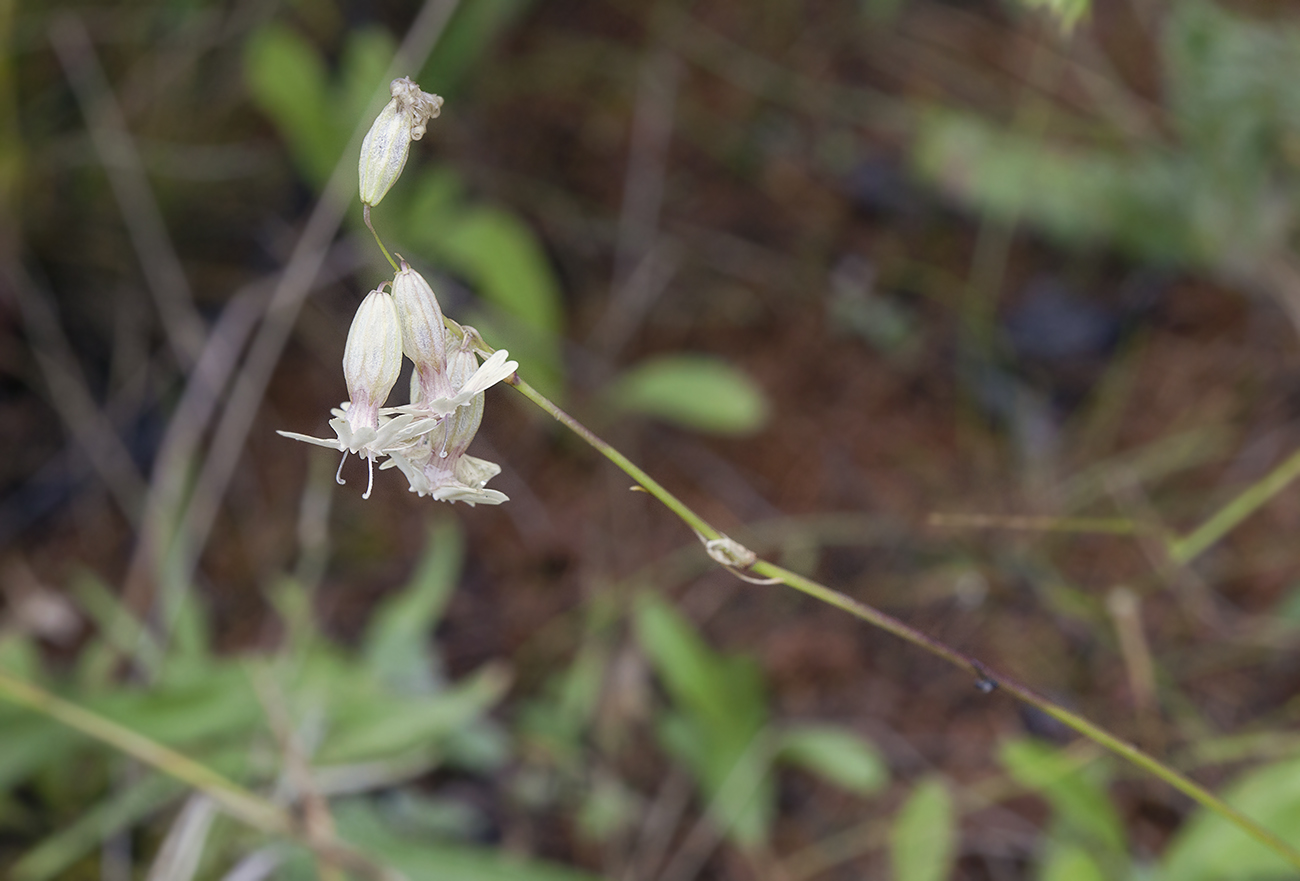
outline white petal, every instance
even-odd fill
[[[508,351],[501,349],[495,352],[478,369],[458,392],[454,400],[463,403],[490,387],[514,374],[518,367],[517,362],[508,360]]]
[[[495,490],[468,487],[458,484],[449,484],[437,488],[430,494],[435,500],[452,502],[461,501],[473,506],[477,504],[484,504],[497,505],[509,500],[505,494]]]
[[[313,437],[297,433],[277,430],[276,434],[292,439],[305,442],[332,449],[336,451],[347,452],[347,446],[338,439],[329,439]]]

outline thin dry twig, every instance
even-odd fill
[[[241,289],[230,299],[208,337],[162,440],[143,508],[136,546],[124,581],[123,602],[129,608],[142,615],[149,605],[153,582],[163,570],[165,553],[172,540],[183,502],[193,462],[214,412],[248,338],[264,310],[267,292],[261,283]]]
[[[665,289],[680,259],[677,247],[657,241],[680,74],[680,62],[668,50],[657,49],[642,63],[615,248],[613,284],[610,301],[589,337],[589,342],[608,357],[616,353],[626,342],[655,298]]]
[[[23,268],[11,263],[3,270],[8,286],[17,300],[33,353],[49,387],[49,400],[125,516],[133,523],[138,518],[145,493],[145,482],[116,428],[95,400],[48,297],[38,290]]]
[[[295,796],[301,801],[305,831],[310,839],[319,841],[332,840],[335,836],[335,825],[326,799],[315,784],[309,762],[287,710],[285,696],[271,674],[264,670],[255,670],[252,674],[255,689],[283,757],[286,775]],[[344,881],[340,867],[326,854],[318,854],[318,869],[320,881]]]
[[[99,62],[83,21],[74,13],[61,14],[48,31],[51,42],[81,107],[92,141],[106,171],[172,351],[182,368],[188,373],[198,359],[206,333],[203,322],[193,304],[192,291],[145,172],[144,166],[123,114]]]

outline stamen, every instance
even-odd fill
[[[345,485],[345,481],[341,476],[341,472],[349,452],[348,450],[343,450],[343,456],[336,472],[336,483],[339,485]]]
[[[374,461],[373,457],[367,456],[368,468],[369,473],[367,489],[361,498],[365,499],[369,499],[373,485],[373,481]]]

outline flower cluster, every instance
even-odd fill
[[[350,400],[331,412],[335,438],[318,438],[280,430],[282,436],[334,449],[367,459],[370,479],[363,499],[370,496],[375,461],[385,459],[380,468],[398,467],[407,478],[412,491],[441,501],[498,504],[508,499],[503,493],[485,488],[488,480],[500,472],[499,465],[465,454],[483,418],[485,389],[511,376],[517,368],[504,349],[491,353],[477,332],[444,316],[429,283],[403,261],[387,292],[382,284],[362,301],[349,331],[342,364]],[[394,407],[384,406],[401,370],[403,354],[413,362],[410,404]],[[341,483],[342,461],[336,478]]]

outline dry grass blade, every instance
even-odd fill
[[[205,338],[205,327],[194,306],[188,279],[169,237],[162,214],[150,186],[142,162],[123,115],[97,59],[89,34],[79,16],[70,13],[60,16],[49,29],[51,42],[79,101],[95,148],[105,169],[155,303],[173,353],[184,370],[190,370],[198,358]]]

